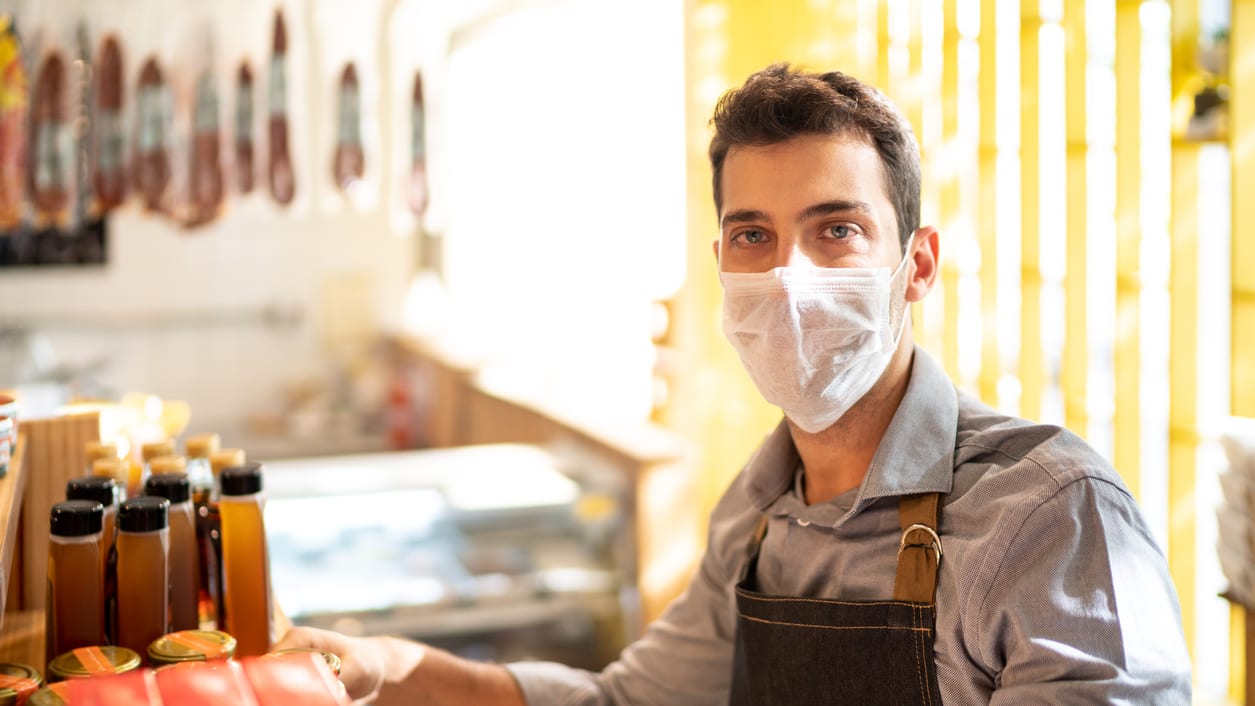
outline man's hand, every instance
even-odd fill
[[[318,649],[334,653],[341,658],[340,678],[355,703],[457,705],[469,703],[510,706],[525,706],[522,694],[512,675],[502,666],[470,661],[417,642],[391,637],[350,637],[335,632],[304,627],[296,627],[287,632],[276,646],[276,650],[301,647]]]

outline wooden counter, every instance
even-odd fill
[[[4,618],[7,608],[6,604],[10,586],[16,584],[20,577],[14,580],[14,558],[18,541],[19,521],[26,483],[27,474],[24,468],[25,434],[19,434],[19,439],[10,459],[8,471],[0,481],[0,635],[6,635]]]

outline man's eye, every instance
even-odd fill
[[[756,230],[748,230],[739,234],[739,238],[744,242],[748,244],[758,244],[764,242],[766,238],[766,236],[764,232]]]
[[[835,239],[842,240],[852,235],[854,231],[852,229],[849,225],[841,224],[829,226],[828,231],[829,235]]]

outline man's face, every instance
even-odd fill
[[[882,163],[875,149],[857,136],[805,135],[769,146],[734,146],[729,150],[722,170],[721,238],[717,245],[721,270],[729,272],[762,272],[781,266],[813,265],[819,267],[896,267],[902,257],[897,230],[895,211],[886,192]]]

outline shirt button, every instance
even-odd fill
[[[801,518],[797,518],[797,524],[802,527],[808,527],[811,523],[806,520]]]

